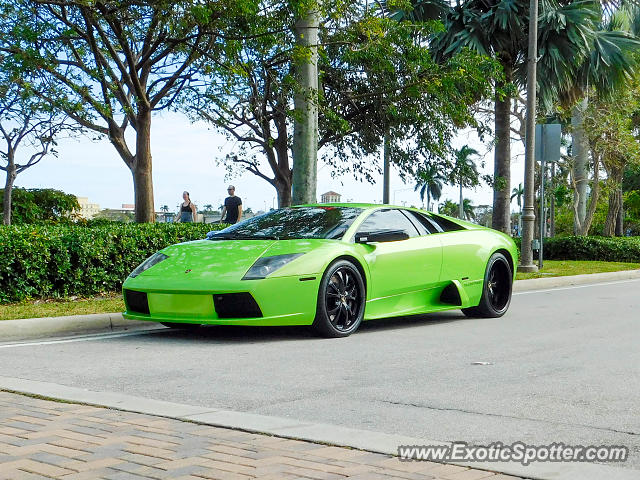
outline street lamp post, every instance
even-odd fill
[[[517,271],[526,272],[534,272],[539,270],[533,262],[533,254],[532,245],[534,234],[535,211],[534,206],[535,146],[536,100],[536,85],[537,41],[538,0],[530,0],[530,6],[528,54],[527,85],[526,120],[525,159],[524,204],[522,219],[523,224],[522,233],[520,264]]]

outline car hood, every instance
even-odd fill
[[[240,280],[259,257],[295,253],[306,253],[328,241],[317,240],[296,239],[292,240],[202,240],[173,245],[161,250],[168,258],[145,271],[133,280],[149,280],[153,285],[171,283],[175,289],[180,289],[193,285],[193,281],[198,281],[199,288],[220,288],[231,285]],[[301,274],[307,273],[300,270]]]

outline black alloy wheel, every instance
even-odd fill
[[[462,309],[463,313],[470,317],[477,317],[494,318],[503,316],[506,312],[510,304],[512,293],[513,273],[510,265],[506,257],[501,253],[494,253],[489,260],[487,266],[484,280],[482,297],[478,306],[464,309]]]
[[[364,283],[361,275],[354,263],[344,260],[339,260],[330,266],[325,273],[320,284],[316,317],[313,324],[317,331],[327,337],[345,337],[354,332],[360,324],[364,315],[365,293]]]

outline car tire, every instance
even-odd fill
[[[503,316],[509,308],[512,294],[513,274],[511,267],[506,257],[501,253],[494,253],[488,261],[485,273],[481,300],[478,306],[462,309],[462,311],[467,317],[495,318]]]
[[[174,329],[193,330],[198,328],[202,326],[199,324],[186,323],[172,322],[160,322],[165,326]]]
[[[320,283],[318,297],[316,316],[312,324],[316,332],[325,337],[334,338],[345,337],[357,330],[364,316],[366,293],[363,279],[359,270],[352,262],[345,260],[338,260],[330,265],[325,272]]]

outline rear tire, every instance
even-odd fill
[[[485,273],[482,296],[478,306],[462,309],[462,311],[467,317],[495,318],[503,316],[509,308],[512,293],[513,273],[507,258],[501,253],[494,253],[489,260]]]
[[[312,326],[320,335],[331,338],[345,337],[357,330],[364,316],[366,293],[362,276],[354,264],[346,260],[338,260],[329,266],[322,278],[319,289],[316,316]]]

